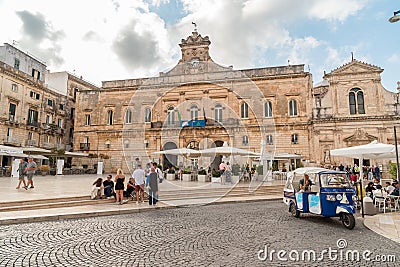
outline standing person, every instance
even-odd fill
[[[145,173],[143,169],[142,168],[141,164],[139,164],[137,169],[133,172],[132,176],[135,180],[135,184],[136,196],[137,204],[140,202],[138,201],[143,202],[144,200],[144,185]]]
[[[154,165],[151,169],[150,174],[147,180],[147,182],[146,184],[148,188],[149,200],[149,205],[152,206],[150,205],[156,206],[158,199],[158,175],[156,172],[156,168],[155,170]]]
[[[141,163],[138,157],[136,159],[135,157],[134,167],[135,171],[138,167],[138,165],[141,165]]]
[[[163,173],[160,168],[159,169],[156,162],[153,162],[152,164],[158,177],[160,183],[162,183],[163,179],[164,178]]]
[[[221,184],[225,184],[225,174],[226,166],[224,162],[223,160],[219,166],[220,174],[220,178]]]
[[[21,185],[22,182],[24,186],[23,187],[26,191],[28,187],[27,187],[24,176],[26,175],[26,170],[27,164],[24,159],[20,159],[19,167],[18,170],[19,174],[19,178],[18,187],[17,185],[16,189],[19,189]]]
[[[27,181],[27,186],[32,185],[28,188],[32,189],[34,188],[33,179],[34,174],[37,168],[37,166],[35,162],[34,162],[32,157],[30,156],[29,155],[27,165],[25,169],[26,175],[27,173],[27,177],[28,183]]]
[[[106,180],[103,183],[105,196],[108,198],[111,198],[111,196],[115,195],[114,188],[114,182],[112,180],[112,175],[108,175]]]
[[[125,177],[121,169],[117,169],[117,174],[114,179],[115,184],[116,198],[116,203],[121,205],[126,202],[123,200],[124,184]]]
[[[379,181],[381,176],[380,173],[380,169],[378,165],[377,165],[374,170],[375,177],[376,177]]]
[[[231,176],[232,170],[231,166],[229,162],[227,162],[225,172],[226,178],[226,182],[231,183]]]

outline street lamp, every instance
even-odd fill
[[[389,18],[389,22],[393,23],[399,21],[400,19],[400,10],[397,11],[393,13],[395,14],[393,16]]]

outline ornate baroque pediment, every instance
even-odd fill
[[[356,129],[353,135],[350,136],[343,139],[343,140],[347,145],[349,147],[354,146],[367,144],[373,141],[378,139],[377,137],[370,134],[361,129]]]

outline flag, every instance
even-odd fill
[[[180,122],[182,120],[181,115],[179,111],[177,111],[178,119]]]

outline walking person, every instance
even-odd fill
[[[155,207],[158,201],[158,175],[155,168],[153,167],[152,167],[146,183],[148,190],[149,203],[150,207],[152,205]]]
[[[37,168],[37,166],[35,162],[34,162],[32,157],[30,156],[29,155],[27,165],[25,169],[25,171],[27,175],[27,181],[28,179],[27,186],[31,189],[33,189],[34,188],[33,179],[34,174]],[[31,185],[30,187],[28,186]]]
[[[226,173],[225,175],[226,166],[224,162],[223,160],[219,166],[220,174],[220,181],[223,186],[225,183],[225,177]]]
[[[28,189],[27,185],[25,181],[26,170],[27,164],[25,160],[24,159],[20,159],[19,167],[18,170],[19,174],[19,178],[18,187],[17,185],[16,189],[19,189],[21,185],[21,183],[23,183],[23,187],[26,191]]]
[[[137,204],[140,202],[138,201],[143,202],[144,200],[144,185],[145,173],[143,169],[142,168],[141,164],[139,164],[137,169],[133,172],[132,176],[135,180],[135,184],[136,196]]]
[[[121,169],[118,169],[117,171],[117,175],[116,175],[114,180],[115,184],[116,199],[116,203],[121,205],[125,203],[124,198],[123,200],[124,185],[125,177]]]
[[[164,178],[163,173],[160,168],[159,169],[156,162],[153,162],[152,164],[155,170],[155,172],[156,172],[160,183],[162,183]]]

